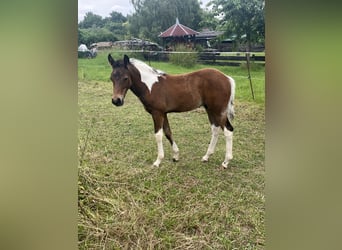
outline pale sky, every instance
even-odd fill
[[[122,13],[125,17],[128,14],[132,14],[134,11],[133,5],[131,4],[129,0],[78,0],[78,22],[82,21],[84,17],[87,12],[91,12],[95,14],[99,15],[103,17],[108,17],[111,12],[114,11]],[[200,1],[204,4],[201,6],[205,6],[206,3],[210,1],[211,0],[202,0]]]

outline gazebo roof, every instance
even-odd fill
[[[184,25],[180,24],[178,18],[176,18],[176,23],[160,34],[159,37],[164,37],[162,38],[171,37],[181,37],[195,35],[200,33]]]

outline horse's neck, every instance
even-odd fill
[[[137,81],[136,83],[135,81],[131,88],[132,92],[139,98],[143,97],[147,94],[148,90],[146,86],[140,81]]]
[[[145,108],[151,104],[149,103],[151,99],[149,98],[151,93],[146,84],[142,82],[141,76],[139,71],[138,70],[135,66],[131,65],[132,67],[130,70],[133,82],[133,83],[130,89],[139,99],[145,107]]]
[[[145,102],[145,98],[148,93],[149,95],[149,91],[147,87],[144,83],[141,82],[141,78],[140,77],[136,77],[131,80],[133,80],[133,84],[130,89],[143,103]]]

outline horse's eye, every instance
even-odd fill
[[[127,81],[128,79],[128,77],[124,77],[124,81]]]

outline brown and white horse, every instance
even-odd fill
[[[179,156],[179,150],[177,145],[173,139],[167,116],[167,113],[174,112],[183,112],[193,110],[201,106],[206,109],[211,126],[212,137],[207,151],[201,161],[207,162],[210,155],[214,153],[220,129],[223,130],[226,141],[226,152],[222,167],[227,168],[229,160],[233,158],[232,151],[233,127],[230,122],[234,116],[234,108],[233,104],[235,91],[235,81],[230,77],[214,69],[203,69],[191,73],[176,75],[170,75],[149,66],[143,62],[135,59],[130,59],[126,54],[122,60],[115,61],[109,53],[108,60],[112,67],[112,71],[110,79],[113,83],[113,90],[112,103],[116,106],[120,106],[124,104],[124,99],[126,94],[129,89],[139,98],[147,112],[151,113],[154,123],[154,128],[158,151],[158,155],[156,161],[152,164],[158,168],[164,156],[164,151],[162,141],[163,132],[171,144],[173,152],[173,160],[178,162]]]

